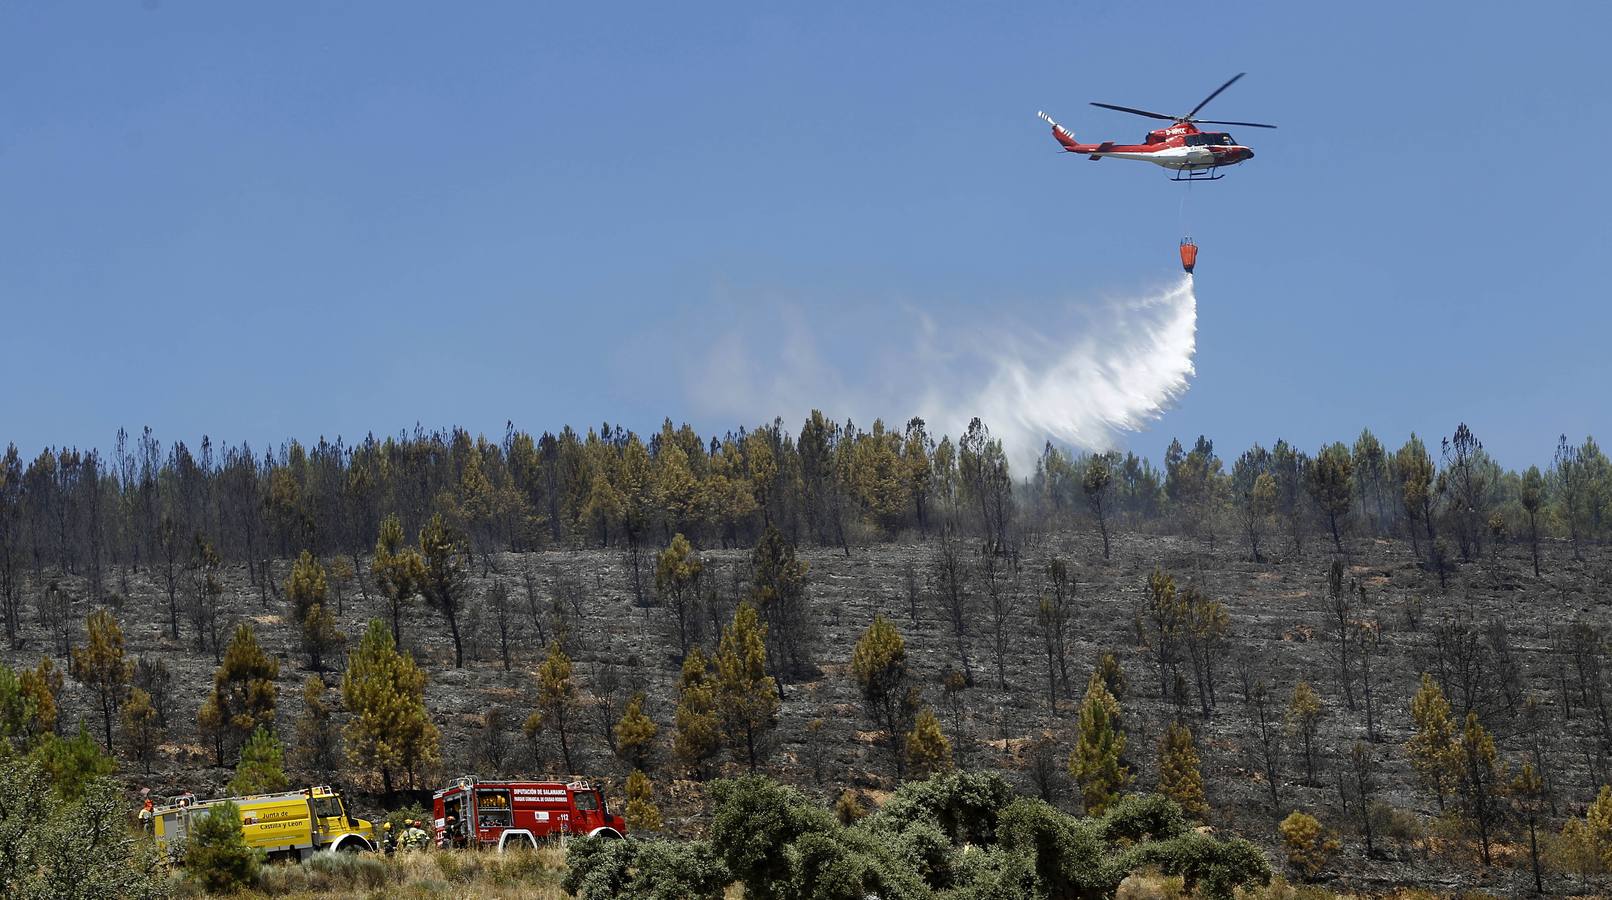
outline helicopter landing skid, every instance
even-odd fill
[[[1206,169],[1177,169],[1170,180],[1178,182],[1209,181],[1218,180],[1225,177],[1225,173],[1218,173],[1218,167],[1213,167]]]

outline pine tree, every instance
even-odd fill
[[[227,789],[234,797],[283,791],[288,787],[289,782],[284,771],[284,752],[280,741],[268,728],[260,726],[253,733],[243,747],[234,777],[229,783]]]
[[[319,672],[324,671],[324,657],[344,640],[327,605],[328,584],[325,569],[309,551],[304,550],[294,565],[285,585],[285,592],[293,607],[293,616],[299,630],[299,637],[303,649],[308,655],[311,668]]]
[[[1340,848],[1340,843],[1334,833],[1324,827],[1315,817],[1300,811],[1294,811],[1279,824],[1279,831],[1282,836],[1289,863],[1306,879],[1313,879],[1325,869]]]
[[[458,617],[466,592],[467,575],[464,566],[469,550],[461,533],[449,526],[443,516],[438,513],[419,533],[420,554],[424,564],[418,590],[430,606],[444,616],[449,626],[454,643],[456,668],[463,668],[463,653]]]
[[[716,707],[716,685],[707,660],[702,650],[695,645],[684,659],[679,684],[675,723],[676,731],[673,743],[673,755],[697,778],[704,777],[707,762],[716,754],[721,744],[720,720]]]
[[[67,801],[77,801],[93,783],[112,774],[116,768],[115,761],[88,735],[81,721],[78,730],[73,736],[66,738],[53,734],[43,735],[28,756],[48,777],[57,794]]]
[[[1501,818],[1499,798],[1505,783],[1505,767],[1499,760],[1493,738],[1480,723],[1475,713],[1468,712],[1457,746],[1459,768],[1458,785],[1462,800],[1464,819],[1478,839],[1483,865],[1491,865],[1491,833]]]
[[[437,761],[441,734],[431,720],[424,701],[426,677],[411,657],[397,651],[391,632],[381,620],[372,620],[357,650],[351,652],[342,685],[344,703],[351,716],[344,731],[348,758],[359,771],[379,772],[386,795],[393,795],[393,773],[405,772],[412,787],[418,770]]]
[[[237,627],[227,648],[222,662],[214,675],[214,686],[209,701],[216,711],[216,720],[223,739],[232,736],[243,740],[261,725],[271,725],[276,715],[276,681],[279,671],[279,663],[266,654],[249,626],[242,624]]]
[[[699,619],[697,614],[700,600],[700,587],[704,564],[692,545],[682,533],[678,533],[658,556],[655,575],[656,591],[661,602],[673,616],[677,632],[680,658],[687,654]]]
[[[296,722],[293,764],[307,772],[321,774],[334,772],[339,764],[338,745],[340,736],[332,721],[330,709],[325,700],[327,690],[322,677],[310,675],[305,679],[303,694],[303,710]]]
[[[185,846],[183,865],[188,875],[210,894],[230,894],[253,884],[257,879],[259,860],[256,852],[245,841],[239,807],[234,802],[226,801],[212,806],[206,813],[195,820]]]
[[[397,640],[401,640],[401,616],[410,599],[420,592],[425,573],[424,561],[416,550],[405,546],[402,525],[396,514],[388,516],[382,521],[371,564],[371,572],[379,590],[388,601],[392,632]]]
[[[630,832],[657,831],[662,828],[662,817],[659,809],[652,801],[652,783],[643,771],[634,769],[629,776],[626,785],[626,801],[624,814],[625,824]]]
[[[630,764],[634,769],[647,770],[654,750],[654,741],[658,731],[657,724],[642,710],[646,700],[644,692],[639,691],[629,700],[619,721],[615,727],[616,749],[619,756]]]
[[[20,689],[32,711],[32,719],[29,731],[30,737],[36,740],[56,731],[59,710],[57,698],[61,693],[63,685],[62,673],[48,657],[42,657],[35,668],[21,670],[18,677]]]
[[[103,746],[110,752],[112,748],[112,726],[133,674],[133,665],[125,656],[123,632],[109,610],[101,607],[86,618],[86,646],[72,650],[72,677],[94,690],[102,712],[105,738]]]
[[[150,694],[142,688],[132,688],[121,710],[121,723],[126,745],[136,761],[141,763],[146,774],[150,775],[152,761],[156,748],[161,742],[164,730],[160,725]]]
[[[1538,516],[1545,497],[1544,480],[1537,466],[1531,466],[1522,478],[1519,500],[1528,517],[1533,570],[1536,578],[1540,576]]]
[[[17,673],[7,665],[0,663],[0,757],[6,756],[9,751],[20,749],[27,741],[33,711],[27,696],[23,693]]]
[[[1603,785],[1594,801],[1587,807],[1583,818],[1571,818],[1564,825],[1558,839],[1558,855],[1563,858],[1563,863],[1577,870],[1581,877],[1587,881],[1590,876],[1612,871],[1612,786]]]
[[[1158,792],[1176,801],[1187,816],[1200,821],[1207,819],[1209,810],[1205,796],[1199,757],[1191,729],[1183,723],[1173,721],[1168,726],[1159,746],[1159,767]]]
[[[913,720],[913,727],[904,737],[904,753],[906,760],[906,773],[915,778],[924,778],[951,770],[953,766],[952,748],[949,740],[943,734],[939,721],[931,709],[926,706],[921,708]]]
[[[1447,796],[1458,778],[1459,761],[1455,727],[1451,718],[1451,707],[1438,683],[1427,673],[1423,673],[1419,690],[1413,698],[1410,711],[1415,733],[1405,747],[1412,766],[1435,796],[1441,810]]]
[[[1339,518],[1347,515],[1353,504],[1353,461],[1349,450],[1341,443],[1334,443],[1322,449],[1307,470],[1307,489],[1321,510],[1327,514],[1336,549],[1342,552]]]
[[[1069,761],[1070,775],[1081,788],[1086,814],[1099,816],[1130,781],[1129,770],[1120,762],[1127,739],[1119,726],[1120,706],[1105,687],[1100,672],[1094,671],[1080,709],[1078,741]]]
[[[1300,681],[1295,688],[1287,710],[1287,721],[1289,732],[1299,737],[1303,746],[1306,770],[1306,781],[1310,784],[1315,784],[1314,757],[1314,742],[1320,722],[1324,715],[1324,708],[1317,693],[1307,681]]]
[[[752,772],[762,757],[765,738],[776,726],[780,703],[777,684],[774,678],[766,674],[765,640],[768,628],[760,623],[755,607],[748,603],[740,603],[731,625],[723,631],[716,660],[717,707],[728,743],[738,758],[746,760]]]
[[[1544,894],[1537,834],[1537,827],[1540,819],[1548,807],[1548,798],[1543,781],[1536,772],[1532,764],[1525,763],[1506,789],[1514,812],[1528,826],[1530,855],[1535,884],[1535,894]]]
[[[539,698],[537,708],[525,722],[524,731],[528,738],[534,740],[545,729],[553,729],[559,740],[566,771],[572,771],[569,741],[569,718],[578,701],[571,660],[557,641],[551,643],[548,654],[538,671]]]
[[[775,528],[770,527],[765,530],[752,555],[752,580],[750,602],[757,612],[766,636],[766,662],[773,671],[786,681],[806,674],[812,669],[811,656],[817,633],[817,624],[807,598],[807,564],[797,559],[794,546]]]
[[[850,667],[860,689],[869,715],[887,735],[887,741],[896,760],[898,777],[902,776],[903,754],[901,742],[916,705],[916,689],[911,686],[904,641],[894,624],[877,613],[875,618],[854,647]]]
[[[1104,560],[1110,559],[1110,540],[1107,528],[1107,497],[1112,480],[1112,474],[1106,455],[1096,454],[1089,458],[1082,480],[1082,489],[1087,501],[1099,524],[1103,543]]]

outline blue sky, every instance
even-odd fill
[[[1128,293],[1175,278],[1175,243],[1188,228],[1200,244],[1197,378],[1173,411],[1127,443],[1157,460],[1172,435],[1210,434],[1226,456],[1282,436],[1310,449],[1368,426],[1395,445],[1412,429],[1436,439],[1464,419],[1506,465],[1546,463],[1558,432],[1579,437],[1612,420],[1606,288],[1611,190],[1595,155],[1612,142],[1603,57],[1612,11],[1605,3],[1328,4],[889,4],[221,4],[149,0],[92,4],[0,3],[0,443],[110,446],[116,428],[151,424],[164,439],[270,442],[454,424],[497,435],[508,418],[531,431],[608,420],[644,430],[668,415],[711,431],[803,410],[716,415],[691,376],[717,336],[738,329],[761,361],[786,351],[760,326],[781,314],[805,330],[844,384],[885,377],[877,360],[912,341],[915,315],[961,330],[983,320],[1034,323],[1083,298]],[[1137,140],[1147,122],[1086,105],[1091,100],[1183,112],[1232,73],[1250,72],[1204,114],[1280,124],[1279,131],[1231,130],[1259,154],[1219,183],[1183,188],[1149,165],[1061,156],[1034,112],[1045,107],[1082,138]]]

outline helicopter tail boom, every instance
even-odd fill
[[[1051,126],[1054,138],[1069,152],[1090,152],[1090,145],[1083,148],[1076,139],[1073,133],[1059,124],[1049,115],[1043,111],[1039,111],[1037,116],[1046,122]]]

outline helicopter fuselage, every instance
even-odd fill
[[[1180,123],[1149,132],[1142,144],[1118,144],[1111,142],[1092,144],[1081,143],[1066,129],[1053,123],[1054,136],[1067,152],[1087,154],[1090,159],[1115,158],[1149,162],[1173,170],[1201,170],[1233,165],[1253,158],[1252,149],[1239,144],[1228,132],[1202,132],[1190,123]]]

